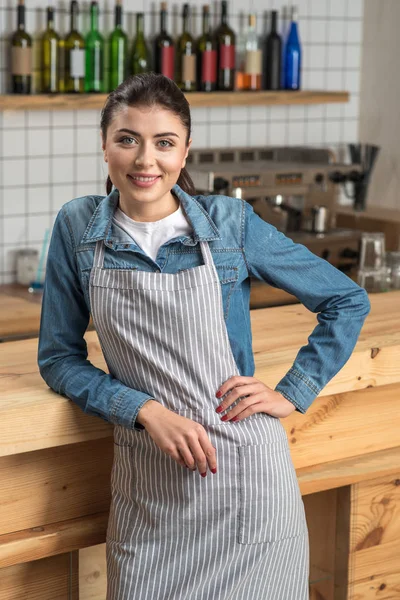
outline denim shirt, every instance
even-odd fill
[[[104,268],[170,273],[202,265],[202,257],[198,240],[208,241],[221,285],[224,316],[230,344],[240,375],[253,376],[255,370],[249,305],[250,297],[250,276],[293,294],[311,311],[317,314],[318,322],[308,338],[308,344],[300,348],[291,367],[274,389],[294,404],[299,412],[304,413],[327,383],[339,372],[351,355],[370,307],[368,294],[346,275],[302,245],[294,242],[256,214],[250,204],[243,200],[220,195],[191,197],[176,184],[172,189],[193,229],[193,234],[174,238],[161,245],[155,262],[122,230],[111,220],[119,200],[119,192],[115,189],[107,196],[86,196],[72,200],[63,205],[56,217],[48,253],[39,338],[38,363],[41,375],[51,389],[75,402],[82,410],[112,423],[139,430],[144,427],[136,421],[137,414],[145,402],[153,398],[147,390],[129,388],[116,378],[93,365],[87,359],[87,348],[84,336],[90,317],[89,281],[96,242],[103,239],[105,246]]]

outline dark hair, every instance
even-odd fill
[[[187,132],[186,145],[189,141],[191,132],[191,118],[189,104],[184,94],[172,80],[161,74],[151,72],[132,76],[126,79],[114,90],[109,94],[101,113],[100,125],[104,141],[105,141],[108,127],[117,112],[127,106],[144,106],[148,107],[161,106],[178,116]],[[178,179],[177,184],[186,192],[191,195],[195,194],[194,184],[187,170],[183,168]],[[109,195],[113,185],[109,175],[106,184],[106,190]]]

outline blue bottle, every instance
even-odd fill
[[[297,16],[297,7],[293,6],[291,9],[291,23],[285,49],[284,83],[285,90],[299,90],[301,87],[301,48],[298,29]]]

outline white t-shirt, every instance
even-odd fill
[[[162,245],[169,240],[178,236],[190,234],[193,230],[191,225],[184,214],[180,204],[178,208],[175,212],[157,221],[149,222],[139,222],[128,217],[118,206],[114,214],[113,221],[131,237],[145,253],[155,261],[160,247]]]

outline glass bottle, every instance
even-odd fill
[[[41,62],[42,84],[41,89],[42,93],[58,93],[60,90],[60,39],[54,28],[54,11],[53,7],[47,7],[47,30],[43,33],[41,41]]]
[[[190,33],[189,20],[190,19],[189,4],[184,4],[182,13],[183,27],[182,32],[177,41],[177,76],[176,78],[178,87],[186,92],[195,91],[197,87],[196,78],[196,60],[195,45],[193,37]]]
[[[155,58],[155,71],[163,74],[172,79],[174,79],[174,72],[175,50],[173,39],[172,39],[167,32],[167,2],[161,2],[160,21],[160,32],[155,39],[155,50],[154,54]]]
[[[265,89],[270,90],[281,90],[281,74],[282,40],[277,30],[278,11],[271,11],[271,29],[266,39],[265,48],[265,60],[264,64],[265,78]]]
[[[122,7],[121,0],[116,0],[115,9],[115,27],[110,36],[109,41],[109,82],[108,89],[111,91],[116,88],[119,84],[123,82],[127,75],[127,63],[128,41],[127,35],[122,28]]]
[[[70,9],[70,32],[64,40],[65,64],[64,89],[66,93],[84,93],[85,68],[85,43],[83,38],[78,31],[78,22],[79,10],[77,0],[71,0]]]
[[[133,43],[132,52],[132,65],[131,70],[133,75],[148,72],[150,69],[150,59],[149,52],[144,35],[144,13],[137,13],[136,18],[136,36]]]
[[[86,37],[85,44],[85,55],[86,59],[85,72],[85,91],[91,93],[104,91],[104,40],[98,29],[99,9],[97,0],[91,0],[90,19],[91,25],[90,30]]]
[[[17,11],[17,29],[13,34],[11,38],[11,92],[21,94],[31,94],[32,72],[32,38],[25,30],[25,7],[24,0],[19,0]]]
[[[211,30],[210,21],[209,5],[203,5],[202,30],[202,34],[199,38],[197,44],[197,71],[198,89],[201,91],[210,92],[216,90],[217,72],[217,46],[215,38],[212,34]]]
[[[248,28],[246,36],[245,49],[245,59],[244,68],[243,87],[244,90],[260,90],[262,86],[262,55],[256,30],[256,17],[254,13],[249,16]]]
[[[291,8],[291,23],[285,49],[285,89],[290,90],[299,90],[301,87],[301,48],[298,29],[297,18],[298,13],[296,5]]]
[[[231,91],[234,89],[235,81],[235,51],[236,37],[234,31],[229,27],[227,17],[227,2],[222,0],[221,5],[221,22],[216,31],[217,45],[218,54],[217,55],[217,89],[225,91]]]

